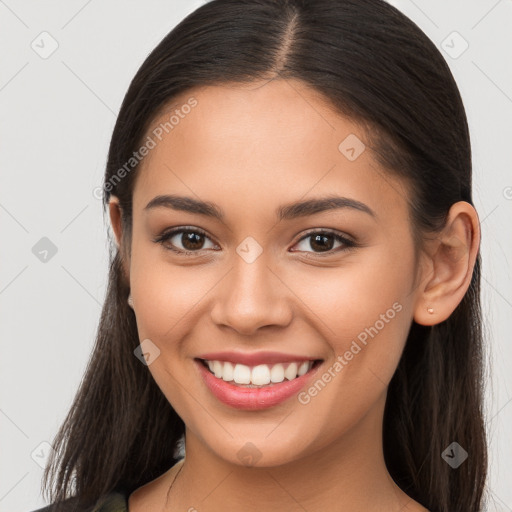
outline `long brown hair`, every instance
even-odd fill
[[[410,211],[418,247],[425,232],[436,232],[443,227],[450,206],[460,200],[473,204],[471,188],[472,169],[470,139],[464,107],[456,84],[446,62],[430,39],[397,9],[380,0],[213,0],[194,11],[176,26],[148,56],[132,80],[121,107],[112,136],[105,173],[103,204],[105,214],[111,194],[119,198],[126,244],[119,251],[112,243],[108,286],[92,355],[72,407],[54,440],[55,452],[44,472],[44,490],[53,504],[73,495],[79,507],[91,506],[113,489],[129,493],[160,475],[178,460],[175,451],[185,426],[134,352],[140,342],[134,314],[127,304],[129,284],[122,265],[124,251],[130,251],[133,190],[138,164],[126,169],[126,164],[142,144],[155,117],[176,95],[196,86],[245,83],[261,79],[299,79],[325,96],[336,110],[368,127],[374,150],[386,171],[403,177],[411,186]],[[483,413],[483,388],[484,366],[480,300],[480,257],[479,253],[468,291],[449,319],[431,328],[412,323],[404,352],[388,389],[383,429],[384,455],[390,475],[407,494],[433,512],[481,511],[487,468],[487,452]],[[447,464],[440,454],[455,441],[470,455],[457,469]]]

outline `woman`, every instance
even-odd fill
[[[480,287],[479,222],[471,197],[471,149],[465,112],[455,81],[438,50],[413,22],[381,0],[213,0],[192,13],[168,34],[143,63],[128,89],[112,136],[103,189],[114,237],[107,295],[90,364],[70,412],[53,443],[57,456],[49,461],[44,480],[53,504],[44,510],[216,511],[220,510],[481,511],[487,464],[482,405],[482,342],[479,294]]]

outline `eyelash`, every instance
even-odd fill
[[[335,240],[342,243],[345,247],[329,250],[324,252],[302,251],[292,251],[295,252],[302,252],[311,253],[317,256],[322,257],[331,256],[336,253],[350,250],[359,247],[357,243],[341,235],[335,231],[326,229],[326,230],[313,229],[308,231],[297,241],[295,245],[310,237],[315,234],[322,235],[330,235],[334,236]],[[153,239],[153,242],[161,244],[165,249],[184,256],[195,256],[207,249],[200,249],[196,251],[186,251],[170,246],[166,246],[165,242],[172,238],[177,234],[184,233],[192,233],[201,234],[212,241],[205,231],[199,228],[185,227],[180,227],[164,233]]]

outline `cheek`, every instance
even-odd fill
[[[322,268],[306,267],[291,269],[284,280],[293,284],[293,288],[305,306],[302,311],[309,309],[316,315],[316,325],[323,324],[328,338],[345,340],[354,336],[379,320],[382,314],[395,319],[397,306],[393,310],[393,305],[398,301],[403,309],[412,299],[410,292],[413,279],[413,260],[404,254],[399,261],[392,252],[378,251],[369,251],[365,254],[348,259],[337,268]]]
[[[350,276],[337,282],[325,278],[324,293],[317,292],[315,296],[309,295],[307,304],[324,322],[315,321],[317,326],[326,323],[328,327],[321,327],[323,337],[332,355],[324,364],[324,368],[298,397],[299,403],[303,405],[303,419],[310,432],[322,432],[322,438],[336,438],[341,431],[347,431],[360,421],[386,390],[398,365],[410,326],[411,312],[410,304],[405,300],[407,292],[403,293],[400,287],[379,287],[376,279],[382,275],[378,272],[357,273],[353,271]]]
[[[194,314],[194,308],[198,306],[214,284],[213,277],[205,268],[180,266],[171,263],[167,258],[160,247],[145,249],[141,247],[138,251],[134,248],[130,273],[130,284],[136,312],[138,329],[141,336],[152,338],[161,342],[176,337],[190,321]]]
[[[294,289],[307,307],[302,309],[312,311],[310,318],[328,344],[333,362],[340,362],[331,372],[342,377],[335,379],[344,392],[358,386],[366,386],[374,381],[380,389],[389,382],[398,364],[412,320],[412,295],[410,291],[413,278],[414,263],[412,253],[402,254],[400,258],[389,249],[379,251],[369,251],[363,256],[347,260],[347,264],[337,269],[319,269],[313,274],[311,270],[305,271],[301,280],[294,276]]]

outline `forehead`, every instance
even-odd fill
[[[403,183],[380,169],[366,144],[363,131],[356,123],[337,113],[319,93],[298,81],[288,79],[246,84],[228,84],[190,89],[176,97],[157,116],[147,133],[156,143],[139,167],[134,194],[134,210],[141,210],[155,195],[177,193],[209,200],[222,204],[226,212],[238,203],[253,211],[258,207],[268,207],[271,202],[281,203],[328,193],[348,196],[372,204],[372,209],[405,213],[407,194]]]

